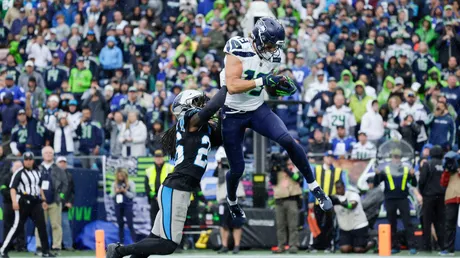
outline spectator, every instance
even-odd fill
[[[448,66],[442,70],[442,79],[447,80],[450,75],[455,75],[458,69],[458,65],[456,57],[452,56],[453,57],[450,57],[448,62]]]
[[[408,91],[406,99],[406,103],[400,104],[400,121],[404,120],[410,113],[412,115],[414,122],[420,125],[420,132],[417,138],[417,144],[415,150],[420,150],[423,145],[423,142],[427,140],[427,134],[425,128],[425,121],[427,121],[427,114],[422,103],[416,103],[416,96],[412,91]]]
[[[101,51],[99,57],[102,68],[104,74],[104,78],[110,78],[114,76],[115,70],[122,67],[123,63],[122,51],[116,45],[116,41],[115,37],[111,36],[109,36],[106,40],[106,45]]]
[[[92,119],[100,124],[105,124],[106,114],[108,113],[109,107],[108,107],[102,92],[101,91],[101,90],[97,84],[94,84],[89,90],[89,97],[85,98],[82,104],[83,107],[87,107],[91,110],[92,118]]]
[[[316,73],[316,77],[314,82],[310,84],[310,85],[307,89],[307,91],[305,97],[305,101],[310,102],[311,100],[318,92],[325,91],[328,89],[328,84],[326,78],[325,80],[325,75],[323,70],[318,70]]]
[[[334,156],[347,159],[351,152],[353,148],[353,146],[356,142],[356,139],[352,136],[346,136],[346,132],[345,127],[340,125],[340,126],[335,127],[337,128],[337,136],[331,139],[332,151],[334,155]]]
[[[285,164],[282,163],[273,167],[270,176],[270,182],[272,185],[274,193],[276,217],[277,227],[276,226],[277,233],[278,247],[273,253],[283,253],[286,251],[293,254],[298,252],[299,239],[298,238],[298,228],[299,214],[298,203],[301,199],[302,191],[300,185],[303,181],[303,177],[299,173],[291,161],[287,157],[283,157]],[[285,250],[285,245],[287,242],[289,246],[289,250]]]
[[[13,76],[9,74],[7,74],[5,78],[5,85],[6,87],[1,90],[0,91],[3,94],[8,92],[12,93],[13,97],[13,101],[14,103],[19,105],[24,106],[25,102],[25,88],[18,87],[18,86],[14,84]]]
[[[310,192],[308,206],[309,210],[309,214],[313,214],[317,221],[322,223],[317,224],[320,227],[321,233],[313,239],[313,244],[311,248],[315,249],[325,250],[325,252],[330,252],[333,234],[333,220],[332,213],[324,212],[320,207],[318,202],[315,203],[314,196]],[[343,173],[342,169],[333,165],[333,160],[334,160],[332,151],[328,151],[324,153],[323,160],[323,165],[316,165],[314,173],[318,183],[323,189],[326,189],[326,195],[330,196],[336,194],[336,189],[335,184],[337,181],[344,180],[345,173]],[[330,184],[327,187],[326,184]]]
[[[460,58],[460,36],[455,33],[452,23],[446,23],[444,27],[443,33],[438,38],[436,42],[436,47],[439,51],[439,60],[438,60],[441,64],[443,68],[447,67],[449,58],[453,56],[453,57]]]
[[[317,93],[310,102],[310,107],[307,114],[309,118],[313,119],[313,118],[318,116],[319,113],[323,113],[326,109],[327,108],[332,105],[333,97],[334,99],[334,94],[336,93],[337,85],[336,79],[333,77],[329,77],[328,80],[328,90],[326,91],[322,91]]]
[[[72,127],[75,130],[72,134],[73,139],[74,143],[74,154],[78,154],[79,145],[79,141],[77,137],[76,130],[78,127],[81,121],[82,114],[78,109],[78,101],[74,100],[70,100],[68,104],[68,115],[67,113],[68,122]]]
[[[13,102],[13,94],[10,92],[8,92],[3,95],[3,104],[0,108],[1,112],[2,128],[2,143],[6,145],[4,151],[5,155],[11,154],[10,144],[7,144],[11,139],[13,128],[16,132],[16,127],[17,123],[16,123],[19,112],[21,110],[25,112],[19,105]]]
[[[136,195],[136,186],[133,181],[129,180],[127,170],[123,168],[118,168],[116,172],[116,178],[112,186],[111,196],[114,198],[115,204],[115,211],[117,220],[118,228],[119,241],[124,244],[125,240],[124,233],[125,218],[130,232],[132,241],[135,242],[136,240],[136,236],[133,223],[133,200]]]
[[[138,112],[132,111],[128,113],[126,125],[121,132],[118,140],[123,144],[122,151],[122,157],[131,157],[146,156],[146,148],[145,144],[147,139],[147,129],[145,125],[142,121],[138,120]]]
[[[353,145],[353,147],[351,157],[352,159],[361,160],[366,160],[376,158],[377,150],[376,146],[371,142],[369,141],[366,133],[362,131],[358,131],[358,142]]]
[[[44,193],[45,199],[47,204],[47,208],[44,212],[45,217],[45,221],[49,221],[51,225],[53,242],[52,245],[52,249],[57,251],[61,250],[62,242],[62,203],[68,190],[68,182],[66,172],[60,169],[54,162],[54,149],[48,146],[42,149],[42,155],[43,161],[39,168],[40,174],[41,188]],[[36,238],[37,253],[41,253],[41,242],[37,231],[35,232]]]
[[[82,112],[82,116],[79,124],[76,130],[76,133],[79,140],[79,151],[80,155],[90,156],[94,156],[99,155],[101,146],[103,142],[103,134],[100,123],[92,121],[91,115],[91,110],[88,108],[83,108]],[[86,157],[81,159],[82,167],[85,168],[91,168],[95,163],[95,158],[91,157],[92,158]]]
[[[148,146],[150,153],[154,153],[155,150],[160,149],[162,145],[161,142],[161,138],[164,132],[164,122],[160,120],[156,120],[152,125],[152,126],[148,128]]]
[[[54,132],[55,131],[58,124],[57,116],[60,110],[59,109],[59,104],[60,100],[58,96],[56,95],[50,95],[47,102],[47,109],[45,110],[44,123],[46,129],[52,132]]]
[[[400,247],[397,236],[396,238],[397,226],[397,213],[398,210],[404,225],[406,239],[410,250],[410,254],[416,254],[415,244],[413,241],[413,227],[410,218],[410,212],[409,201],[407,198],[409,193],[407,183],[414,187],[417,186],[417,180],[414,174],[414,170],[401,162],[402,153],[400,149],[393,149],[391,152],[391,162],[383,167],[376,170],[376,175],[374,179],[374,183],[377,187],[382,182],[386,183],[384,193],[388,220],[391,224],[392,244],[392,253],[395,254],[400,252]],[[380,172],[382,168],[384,171]]]
[[[64,15],[60,14],[58,14],[56,18],[57,23],[56,30],[56,37],[58,41],[63,41],[61,40],[67,39],[70,34],[70,28],[71,24],[66,24]]]
[[[85,61],[83,57],[78,57],[77,67],[72,69],[70,75],[69,80],[69,84],[71,88],[73,93],[80,94],[81,94],[90,88],[92,76],[91,71],[86,68],[84,62]]]
[[[428,70],[435,66],[435,61],[432,56],[428,53],[428,45],[426,42],[422,41],[419,45],[418,53],[415,55],[414,60],[412,64],[412,68],[417,82],[421,84],[426,80]]]
[[[448,104],[452,105],[455,111],[459,111],[460,109],[460,87],[458,87],[458,84],[457,79],[455,75],[449,75],[447,79],[447,87],[445,87],[441,88],[441,92],[444,93],[445,97],[447,98]]]
[[[339,236],[340,234],[339,244],[341,253],[366,253],[372,246],[367,243],[369,238],[368,229],[368,221],[362,205],[360,197],[358,194],[351,191],[345,191],[345,184],[341,181],[337,181],[335,184],[336,194],[331,196],[331,198],[337,218],[338,226],[340,230]]]
[[[455,136],[456,128],[455,122],[449,113],[447,109],[447,105],[441,102],[436,105],[436,109],[434,113],[434,117],[429,126],[430,133],[429,142],[434,145],[440,145],[443,149],[448,151],[451,150],[455,140]]]
[[[109,114],[106,120],[105,128],[109,133],[110,131],[110,152],[111,156],[118,157],[122,156],[122,143],[119,142],[120,133],[126,128],[126,124],[123,120],[123,115],[118,111],[113,113],[109,113]]]
[[[66,68],[61,66],[60,63],[59,55],[55,52],[52,56],[52,66],[46,69],[44,74],[46,86],[46,89],[48,93],[53,92],[60,88],[63,81],[67,80],[68,78],[68,72]]]
[[[66,173],[67,181],[68,188],[63,201],[65,205],[62,205],[62,225],[63,237],[62,235],[63,249],[65,251],[73,251],[73,243],[72,232],[69,219],[69,209],[73,208],[73,203],[75,195],[75,188],[71,172],[67,168],[67,159],[63,156],[59,156],[56,160],[57,165],[60,169]]]
[[[66,157],[66,166],[68,165],[73,168],[74,162],[74,154],[75,148],[73,138],[74,132],[76,128],[69,123],[68,116],[66,113],[60,112],[62,113],[58,113],[58,124],[54,133],[54,149],[57,155],[62,157]]]
[[[30,76],[29,81],[27,87],[28,88],[28,92],[32,95],[31,98],[32,101],[31,106],[34,110],[38,109],[40,110],[45,106],[47,99],[45,92],[45,89],[37,87],[37,83],[35,78]]]
[[[369,188],[364,197],[362,201],[362,205],[366,215],[369,225],[369,229],[374,229],[375,222],[378,218],[380,212],[381,206],[384,200],[384,196],[382,191],[379,187],[374,185],[374,177],[368,177],[366,181]]]
[[[365,133],[367,137],[367,139],[375,145],[378,145],[379,141],[381,141],[384,134],[384,122],[382,117],[379,113],[379,104],[377,100],[372,100],[374,101],[368,102],[367,111],[362,118],[361,125],[361,131]]]
[[[460,195],[459,191],[460,187],[460,168],[458,167],[459,155],[451,151],[444,156],[443,162],[445,171],[443,173],[441,179],[441,186],[446,188],[446,193],[444,198],[445,208],[445,213],[444,244],[442,247],[441,245],[442,251],[439,253],[444,256],[450,256],[455,255],[455,251],[454,247],[455,241],[455,234],[457,226]]]
[[[147,93],[146,82],[143,80],[139,80],[136,86],[138,94],[138,97],[141,107],[145,109],[145,110],[149,110],[153,108],[153,99],[152,95]]]
[[[174,168],[171,164],[165,162],[163,151],[159,149],[154,152],[154,165],[146,169],[146,175],[144,183],[145,187],[145,190],[148,195],[149,200],[150,204],[150,214],[151,224],[153,225],[156,216],[159,210],[159,206],[157,198],[159,191],[159,189],[164,180],[166,179],[167,175],[173,172]]]
[[[443,149],[439,146],[434,146],[430,151],[431,160],[429,160],[422,165],[420,170],[419,191],[423,197],[422,216],[424,242],[424,250],[430,252],[432,251],[432,239],[431,235],[432,229],[432,224],[433,224],[436,232],[438,245],[443,248],[444,240],[444,227],[445,209],[444,202],[445,190],[440,184],[443,171],[442,163]]]
[[[337,137],[337,126],[343,126],[345,129],[347,135],[354,135],[355,125],[356,127],[356,121],[354,116],[350,108],[344,105],[345,103],[345,97],[337,93],[334,97],[334,105],[326,109],[326,113],[324,117],[322,122],[322,126],[325,127],[326,131],[329,136],[325,137],[331,139]]]
[[[351,72],[348,70],[346,69],[341,72],[340,81],[339,81],[337,86],[341,88],[345,91],[345,97],[348,98],[350,97],[352,93],[355,88],[355,84],[353,81],[353,76]]]
[[[141,118],[143,118],[145,113],[145,108],[143,108],[140,102],[137,89],[133,86],[130,86],[128,92],[128,96],[127,98],[120,101],[120,110],[125,117],[129,112],[133,112],[134,111],[138,112]]]
[[[29,80],[30,77],[34,77],[36,79],[37,85],[40,88],[45,89],[45,84],[42,75],[38,72],[34,70],[34,63],[30,60],[25,63],[25,73],[21,74],[18,80],[18,86],[19,86],[26,91],[27,91],[27,87]]]
[[[321,129],[315,129],[313,133],[313,139],[309,140],[308,156],[309,156],[311,160],[318,162],[318,160],[321,160],[320,155],[332,149],[331,144],[326,141],[325,140],[324,135]]]
[[[26,47],[26,52],[29,56],[33,56],[35,60],[34,61],[35,66],[39,69],[43,69],[47,67],[49,62],[51,62],[52,56],[51,57],[51,52],[47,45],[45,44],[43,36],[39,35],[38,35],[36,39],[32,41],[33,43],[28,45],[27,49]]]
[[[413,148],[417,148],[417,140],[418,136],[420,133],[420,125],[417,124],[414,120],[413,115],[409,114],[402,120],[401,125],[399,129],[399,131],[401,134],[403,139],[409,143]]]
[[[399,55],[398,59],[398,63],[395,68],[391,69],[389,72],[390,75],[396,78],[401,77],[404,81],[404,85],[410,85],[412,81],[412,76],[413,74],[411,66],[408,63],[408,54],[404,52],[403,52]]]
[[[372,101],[373,97],[366,95],[364,82],[360,81],[356,81],[358,82],[355,82],[355,94],[351,95],[350,102],[349,106],[353,113],[357,124],[359,128],[360,127],[361,121],[361,119],[366,112],[367,110],[368,102]]]

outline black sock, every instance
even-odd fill
[[[119,246],[116,250],[120,255],[124,256],[131,255],[135,255],[135,257],[147,257],[150,255],[165,255],[173,253],[177,247],[177,244],[170,240],[167,240],[151,234],[146,238],[134,244],[129,245],[125,246]]]

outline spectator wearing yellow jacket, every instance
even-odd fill
[[[84,61],[85,61],[83,57],[79,57],[77,63],[77,67],[72,69],[71,72],[69,80],[69,84],[73,93],[77,93],[82,94],[88,89],[90,88],[92,77],[93,76],[90,70],[86,68],[85,67]]]
[[[146,170],[145,185],[145,189],[149,199],[151,207],[150,212],[152,226],[154,222],[159,209],[157,198],[158,191],[161,185],[166,178],[168,174],[173,172],[174,166],[164,161],[164,156],[163,151],[159,149],[154,152],[154,162],[155,164]]]
[[[350,107],[355,117],[356,122],[359,124],[361,123],[361,119],[366,112],[367,112],[367,106],[368,102],[373,100],[373,98],[365,94],[365,83],[359,80],[355,82],[355,93],[351,96],[350,101],[349,107]]]

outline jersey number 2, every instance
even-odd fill
[[[196,158],[195,157],[194,165],[204,168],[206,167],[208,162],[207,157],[210,147],[210,139],[206,134],[204,137],[203,135],[201,142],[203,145],[207,145],[207,148],[203,147],[199,149]],[[176,166],[183,162],[184,158],[184,148],[181,144],[176,147],[175,164]],[[182,136],[179,132],[177,132],[176,137],[177,141],[181,140]]]

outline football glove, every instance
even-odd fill
[[[278,76],[270,74],[269,74],[265,76],[262,76],[263,81],[263,85],[269,87],[276,87],[280,82],[283,77],[284,76]]]
[[[282,76],[282,78],[276,88],[276,95],[281,96],[290,96],[294,94],[297,90],[297,88],[295,82],[287,76]]]

